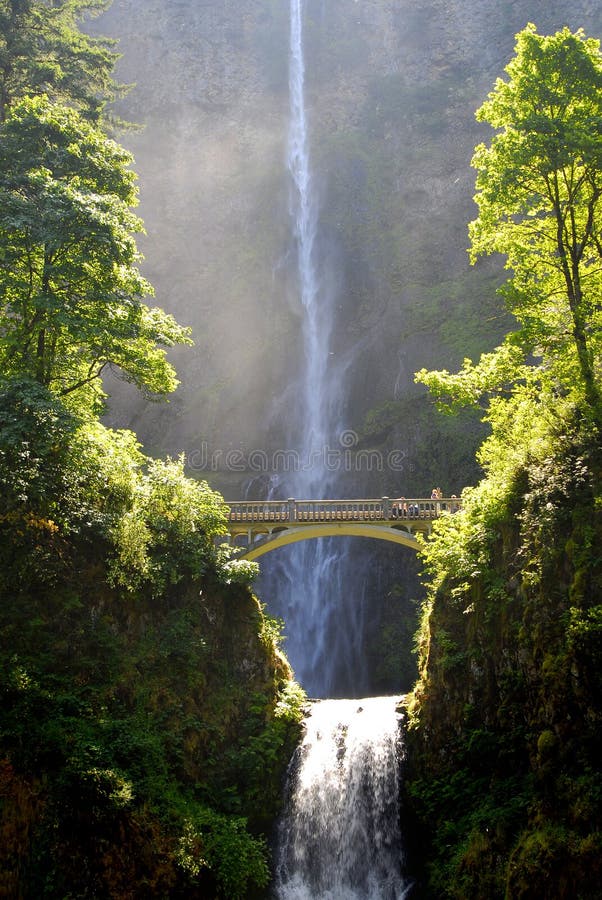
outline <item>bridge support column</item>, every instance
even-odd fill
[[[390,498],[386,497],[382,497],[383,519],[387,519],[391,518],[391,505]]]
[[[288,498],[288,518],[290,523],[296,521],[296,502],[295,498]]]

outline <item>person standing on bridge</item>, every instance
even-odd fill
[[[391,512],[392,518],[396,518],[407,517],[407,505],[405,501],[405,497],[400,497],[392,502]]]
[[[442,492],[440,488],[436,487],[432,489],[431,496],[431,500],[439,500],[442,496]],[[431,515],[434,515],[437,511],[437,504],[433,503],[431,505]]]

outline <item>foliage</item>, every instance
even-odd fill
[[[4,121],[11,106],[26,96],[46,94],[55,101],[68,103],[79,109],[84,117],[95,122],[105,113],[105,104],[123,93],[123,88],[114,81],[112,74],[118,55],[114,49],[115,41],[105,38],[94,37],[80,30],[77,24],[87,17],[98,15],[110,5],[111,0],[54,0],[50,3],[42,0],[2,0],[0,6],[0,121]]]
[[[130,155],[73,111],[53,105],[44,96],[16,104],[0,131],[0,292],[3,327],[0,339],[0,359],[4,373],[31,377],[63,396],[83,389],[97,396],[101,393],[99,378],[106,369],[117,369],[125,378],[152,394],[163,395],[173,390],[178,382],[162,348],[189,342],[188,332],[161,310],[148,308],[141,299],[152,290],[135,266],[139,258],[133,234],[143,227],[130,209],[136,198]]]
[[[146,582],[157,595],[183,578],[202,574],[211,560],[226,584],[232,573],[217,555],[212,540],[225,532],[225,502],[203,481],[192,480],[184,474],[184,459],[163,461],[144,458],[132,432],[109,430],[92,418],[69,412],[58,399],[34,381],[10,381],[0,395],[0,484],[3,488],[0,509],[9,528],[31,514],[53,523],[61,535],[91,539],[91,532],[103,539],[110,552],[107,575],[111,582],[133,590]]]
[[[602,249],[599,233],[602,198],[602,147],[599,134],[602,117],[602,59],[598,42],[564,28],[551,37],[541,37],[531,24],[517,36],[516,55],[507,67],[508,81],[500,79],[476,116],[499,130],[488,146],[478,145],[472,162],[477,171],[477,197],[479,216],[470,226],[472,261],[484,253],[503,252],[514,275],[504,291],[507,307],[518,320],[518,331],[492,354],[486,354],[476,366],[467,360],[461,373],[453,377],[446,372],[418,373],[417,379],[427,384],[438,397],[451,396],[456,402],[474,402],[478,397],[524,379],[545,384],[578,402],[583,397],[597,426],[602,422],[598,364],[602,327],[598,299],[602,284]],[[543,361],[529,374],[526,366],[531,354]]]
[[[183,870],[194,877],[205,867],[215,869],[224,896],[230,900],[244,900],[251,885],[264,888],[269,882],[269,871],[266,860],[265,842],[253,838],[247,833],[245,820],[222,816],[208,809],[197,811],[194,821],[186,822],[183,835],[180,839],[178,849],[178,860]]]
[[[227,560],[214,545],[225,530],[225,502],[206,483],[186,477],[183,459],[159,461],[144,456],[132,432],[106,429],[95,417],[103,397],[100,376],[110,368],[155,397],[170,393],[178,383],[164,350],[190,338],[170,316],[142,302],[151,289],[136,267],[140,259],[134,237],[143,227],[131,210],[137,199],[131,157],[99,128],[105,105],[118,89],[110,74],[116,58],[111,42],[80,34],[75,27],[83,15],[104,10],[106,0],[0,0],[0,629],[0,893],[10,896],[61,897],[197,896],[246,897],[265,887],[269,872],[265,830],[278,808],[282,776],[297,733],[301,705],[288,666],[277,649],[275,628],[246,587],[256,567]]]
[[[443,412],[455,412],[465,406],[478,406],[485,395],[493,396],[509,391],[520,377],[526,380],[530,373],[524,362],[524,353],[521,348],[508,342],[493,352],[482,354],[476,367],[470,358],[464,358],[462,370],[456,374],[450,374],[447,370],[429,372],[423,368],[417,375],[417,380],[425,384],[438,400],[438,407]]]
[[[456,417],[442,418],[432,406],[424,403],[424,398],[415,396],[398,400],[390,400],[368,411],[360,431],[362,446],[377,447],[385,454],[390,445],[398,449],[404,460],[404,471],[388,473],[382,492],[390,496],[409,495],[410,490],[421,496],[429,496],[433,486],[441,480],[441,473],[445,472],[445,484],[443,488],[448,494],[459,493],[463,486],[476,480],[482,472],[475,460],[475,452],[487,432],[474,409],[462,409]],[[408,479],[408,488],[403,487]]]
[[[257,576],[259,571],[259,567],[257,563],[248,560],[238,559],[230,559],[235,550],[228,544],[222,544],[218,552],[218,557],[221,563],[221,569],[225,584],[241,584],[250,585]]]
[[[92,419],[76,415],[38,383],[30,380],[13,380],[2,383],[0,393],[0,528],[3,538],[0,548],[0,588],[19,578],[22,588],[42,577],[50,583],[63,575],[70,560],[69,540],[75,537],[84,542],[102,539],[106,544],[110,539],[111,530],[132,501],[136,476],[143,462],[136,440],[130,432],[111,432]]]
[[[467,359],[459,373],[421,371],[418,376],[440,400],[454,406],[484,404],[491,433],[477,454],[487,476],[477,486],[464,492],[462,512],[439,519],[422,548],[428,590],[418,642],[420,677],[410,702],[408,801],[416,814],[425,868],[424,896],[464,898],[524,897],[593,898],[599,894],[600,862],[600,708],[599,597],[602,575],[599,547],[602,538],[599,373],[601,246],[599,236],[602,158],[600,137],[602,66],[598,43],[566,29],[544,39],[529,25],[517,38],[516,56],[477,115],[500,130],[489,146],[476,149],[478,219],[470,227],[473,260],[480,253],[503,252],[514,274],[503,294],[519,325],[497,350],[484,354],[476,365]]]
[[[254,832],[268,827],[278,805],[283,774],[301,716],[302,693],[289,683],[290,671],[277,650],[275,628],[246,589],[232,582],[227,560],[215,550],[214,539],[224,531],[225,502],[204,483],[186,478],[183,461],[146,459],[130,432],[112,432],[88,414],[68,410],[59,398],[33,380],[11,380],[0,391],[0,667],[0,755],[12,773],[2,820],[7,853],[0,849],[0,870],[19,869],[18,884],[33,896],[121,896],[134,885],[154,878],[159,895],[205,889],[226,897],[242,896],[265,883],[267,868],[265,841]],[[28,812],[27,837],[13,853],[13,829],[18,827],[21,784],[41,777],[42,782],[33,789],[44,802]],[[119,856],[114,835],[127,834],[138,862],[132,865]],[[199,838],[204,862],[196,876],[190,853]],[[185,822],[193,822],[195,838],[187,832]]]
[[[182,579],[203,574],[208,559],[214,559],[213,538],[225,532],[225,505],[222,496],[211,490],[206,482],[193,480],[185,476],[183,456],[177,461],[148,460],[146,470],[139,480],[133,495],[131,509],[119,520],[112,533],[116,548],[116,555],[110,566],[110,577],[113,582],[133,590],[146,580],[151,583],[153,592],[161,594],[169,584],[175,584]]]

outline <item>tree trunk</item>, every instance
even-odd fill
[[[46,328],[41,328],[38,334],[36,353],[35,379],[40,383],[46,385],[45,359],[46,337]]]
[[[561,256],[567,292],[567,296],[573,323],[572,332],[582,378],[585,398],[588,405],[598,432],[602,434],[602,398],[596,381],[592,358],[582,317],[583,301],[580,278],[579,263],[575,261],[571,270],[568,264],[566,253]]]

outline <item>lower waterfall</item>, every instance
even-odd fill
[[[275,895],[278,900],[400,900],[408,895],[411,886],[404,878],[399,802],[401,758],[402,751],[399,716],[396,709],[399,698],[380,697],[357,700],[326,700],[313,702],[306,724],[306,733],[291,766],[286,807],[279,826],[276,865]]]

